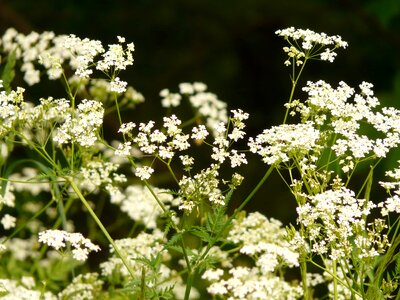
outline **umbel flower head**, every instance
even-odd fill
[[[276,34],[285,38],[291,46],[282,48],[288,54],[288,58],[285,62],[285,65],[289,66],[294,62],[296,66],[302,65],[305,59],[318,59],[326,61],[333,62],[337,54],[335,51],[338,48],[346,48],[349,44],[342,40],[340,36],[329,36],[324,33],[317,33],[308,29],[305,30],[301,29],[295,29],[293,26],[285,29],[276,31]]]
[[[96,252],[100,250],[100,247],[92,243],[88,238],[84,238],[81,233],[69,233],[65,231],[59,230],[45,230],[47,231],[40,232],[38,241],[52,247],[57,250],[66,247],[66,243],[69,243],[72,247],[72,254],[75,259],[80,261],[84,261],[88,258],[88,254],[93,251]]]

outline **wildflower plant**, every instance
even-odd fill
[[[116,43],[106,47],[99,41],[47,32],[24,35],[13,29],[7,30],[0,40],[0,53],[5,58],[0,66],[0,222],[3,227],[0,248],[0,295],[8,299],[167,299],[399,299],[400,260],[398,254],[400,243],[398,215],[400,211],[399,168],[385,172],[390,179],[379,178],[374,169],[400,144],[400,110],[382,106],[374,95],[372,83],[361,82],[357,90],[342,82],[335,87],[324,81],[309,82],[300,90],[297,85],[307,63],[312,60],[333,62],[339,49],[348,45],[341,37],[292,28],[276,31],[289,44],[282,49],[287,56],[284,64],[290,68],[292,85],[282,124],[271,126],[252,138],[246,135],[246,122],[250,116],[241,109],[231,109],[201,82],[181,83],[176,90],[162,89],[159,104],[167,110],[162,119],[138,122],[121,113],[143,103],[144,97],[124,80],[123,71],[134,63],[134,45],[118,35]],[[296,205],[297,222],[285,226],[279,221],[256,212],[246,213],[244,208],[273,172],[279,173]],[[50,94],[37,99],[30,96],[30,86],[42,83],[45,78],[56,81],[65,93],[64,98],[54,98]],[[243,172],[249,159],[259,159],[266,172],[258,182],[247,182]],[[244,183],[253,187],[245,199],[238,199],[236,191]],[[178,106],[191,106],[193,116],[180,116]],[[110,133],[106,132],[105,122],[111,118],[119,125]],[[388,191],[386,199],[371,192],[380,189]],[[20,75],[26,84],[15,85]]]

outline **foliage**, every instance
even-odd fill
[[[239,109],[228,111],[226,105],[201,82],[180,83],[178,93],[165,89],[160,92],[162,106],[167,111],[161,121],[134,122],[123,119],[145,98],[122,78],[123,71],[133,63],[134,45],[118,35],[116,43],[104,47],[100,41],[45,32],[25,35],[10,29],[2,36],[0,48],[7,61],[2,69],[3,89],[0,94],[1,206],[1,222],[5,232],[1,246],[0,291],[4,297],[38,299],[194,299],[204,297],[218,299],[309,299],[317,298],[348,299],[371,299],[398,298],[399,254],[400,173],[398,168],[385,172],[390,181],[378,178],[373,170],[400,144],[400,110],[381,106],[369,83],[362,81],[357,91],[342,81],[336,88],[322,80],[307,83],[302,90],[306,96],[304,100],[296,99],[299,79],[311,60],[334,62],[339,48],[346,48],[347,44],[341,37],[292,28],[276,31],[289,44],[283,48],[288,57],[284,63],[290,70],[292,85],[282,124],[270,128],[245,142],[247,113]],[[243,210],[274,170],[280,175],[297,205],[297,223],[285,228],[281,222],[257,212],[247,213]],[[241,174],[253,152],[268,166],[263,177],[255,184],[246,198],[235,201],[235,192],[246,179]],[[44,75],[50,80],[59,80],[67,98],[47,97],[28,101],[29,88],[41,82],[45,84]],[[385,200],[372,199],[372,191],[379,188],[377,182],[390,193]],[[183,121],[177,116],[182,105],[193,110],[193,117]],[[27,88],[13,86],[14,79],[23,75]],[[167,185],[154,186],[165,174],[172,179]],[[118,128],[108,133],[107,121],[117,122]],[[210,157],[205,166],[198,157]]]

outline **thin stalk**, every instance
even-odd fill
[[[187,279],[186,287],[185,291],[184,300],[189,300],[191,289],[194,280],[195,274],[191,273],[189,273]]]
[[[266,172],[263,177],[258,183],[255,187],[245,199],[240,206],[239,206],[228,220],[229,224],[236,216],[247,204],[253,197],[256,193],[261,187],[268,178],[274,169],[275,167],[272,165],[271,165]]]
[[[144,183],[147,188],[157,202],[160,207],[163,211],[165,214],[168,210],[164,204],[158,197],[153,190],[151,186],[147,180],[143,180]],[[135,170],[137,166],[133,160],[134,159],[129,158],[129,160]]]
[[[202,261],[206,256],[210,250],[218,240],[223,231],[232,223],[232,221],[237,215],[246,205],[253,197],[255,194],[261,187],[268,178],[275,167],[274,166],[270,166],[262,178],[255,187],[245,199],[242,203],[234,212],[228,219],[222,227],[222,228],[219,232],[214,238],[207,246],[203,253],[198,260],[198,262]],[[196,267],[195,265],[194,270]]]
[[[288,104],[290,104],[292,102],[295,90],[299,79],[305,66],[307,59],[306,57],[296,77],[295,72],[295,64],[293,64],[293,68],[292,83],[292,87],[289,98]],[[286,110],[285,115],[283,122],[283,124],[286,124],[287,119],[289,112],[289,106]]]
[[[83,204],[90,214],[101,230],[105,236],[112,246],[115,252],[122,261],[125,266],[130,274],[132,278],[135,278],[135,274],[133,270],[128,263],[124,255],[122,254],[117,246],[100,220],[94,212],[89,204],[85,198],[82,194],[77,186],[74,182],[72,178],[68,177],[64,178],[66,179],[71,186],[71,187],[74,191]]]
[[[36,147],[35,144],[30,141],[31,140],[27,138],[22,134],[18,133],[18,134],[29,146],[33,148],[35,152],[36,152],[46,161],[52,166],[55,168],[57,167],[55,163],[51,157],[50,157],[46,151],[40,151],[39,148]]]
[[[376,271],[374,275],[374,279],[367,291],[367,298],[370,299],[369,296],[374,294],[374,288],[375,288],[379,289],[385,270],[387,270],[389,265],[393,262],[393,259],[400,244],[400,236],[397,236],[394,240],[392,244],[386,253],[382,258]]]
[[[171,160],[167,163],[166,164],[168,169],[175,182],[179,185],[179,180],[177,178],[170,165],[171,161]]]
[[[345,282],[338,277],[334,275],[331,271],[316,263],[312,260],[309,260],[309,262],[322,270],[326,272],[333,277],[335,277],[337,281],[337,282],[351,290],[353,288],[350,286]],[[356,291],[354,291],[355,294],[360,297],[362,296],[360,292]]]
[[[118,117],[120,127],[122,124],[122,120],[121,116],[120,111],[118,100],[115,94],[114,95],[115,105]]]
[[[310,298],[308,285],[307,278],[307,263],[306,259],[307,253],[301,253],[300,269],[302,281],[302,286],[304,294],[304,298],[305,300],[309,300]],[[305,225],[301,224],[300,232],[300,236],[304,236],[304,226]]]
[[[333,283],[334,299],[337,300],[338,298],[338,294],[337,279],[336,279],[337,277],[336,260],[333,260],[332,262],[333,276],[334,274],[333,279]]]

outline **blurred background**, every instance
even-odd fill
[[[145,96],[146,103],[137,107],[139,115],[151,118],[148,112],[161,114],[159,91],[165,87],[177,92],[179,82],[202,81],[208,85],[210,91],[217,94],[220,99],[228,103],[230,109],[241,108],[250,113],[248,133],[254,136],[270,126],[279,124],[283,119],[284,112],[283,105],[288,98],[291,86],[288,69],[283,65],[285,55],[282,50],[286,43],[274,34],[276,30],[292,26],[340,36],[350,44],[347,50],[339,50],[335,63],[312,62],[306,69],[299,86],[304,85],[305,81],[323,79],[335,86],[342,80],[355,87],[364,80],[374,84],[376,93],[384,105],[400,108],[400,0],[282,0],[278,1],[258,0],[237,1],[233,0],[194,0],[190,1],[176,0],[72,0],[66,1],[37,0],[33,1],[19,0],[0,0],[0,33],[12,26],[24,34],[33,31],[53,31],[57,34],[69,34],[101,40],[105,44],[116,42],[116,35],[125,36],[128,42],[133,41],[136,47],[134,67],[120,76]],[[268,216],[277,218],[286,223],[295,218],[295,205],[277,176],[264,186],[247,208],[251,210],[260,209]],[[267,168],[258,159],[250,162],[245,174],[246,180],[235,201],[240,202],[262,176]],[[50,96],[44,91],[39,91],[42,97]],[[385,162],[392,165],[394,159]]]

